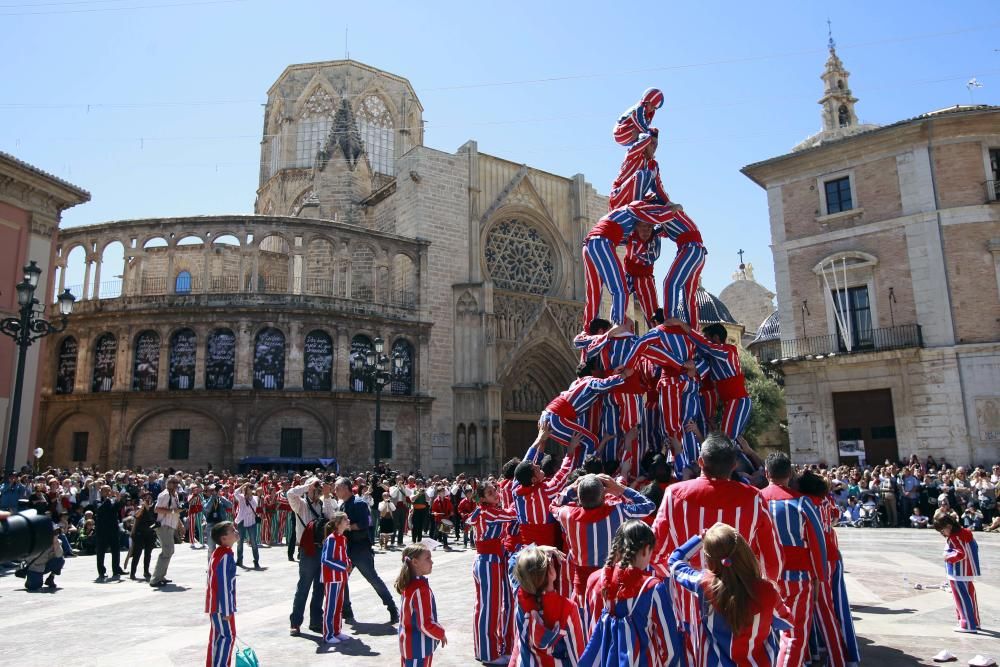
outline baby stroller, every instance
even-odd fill
[[[865,494],[860,511],[859,525],[865,527],[869,527],[876,528],[881,526],[881,520],[878,505],[876,497],[870,494]]]

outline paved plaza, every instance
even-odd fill
[[[204,664],[208,625],[203,609],[205,552],[179,544],[168,574],[176,582],[158,591],[127,579],[97,584],[94,557],[70,558],[55,593],[26,593],[8,569],[0,574],[0,623],[4,638],[0,646],[0,664],[24,666],[69,664],[79,667],[135,664],[192,666]],[[955,618],[950,594],[938,588],[944,580],[941,556],[944,541],[932,530],[838,529],[846,563],[848,589],[866,664],[879,666],[932,665],[930,657],[943,647],[957,654],[961,666],[976,654],[989,653],[1000,659],[1000,535],[977,534],[985,576],[977,583],[984,633],[977,636],[954,634]],[[255,648],[263,666],[348,664],[353,667],[398,665],[398,647],[394,628],[386,624],[389,617],[369,586],[356,574],[351,578],[356,623],[346,626],[358,639],[329,649],[320,644],[320,638],[306,630],[300,638],[288,637],[288,615],[296,579],[296,564],[287,561],[284,548],[262,549],[263,572],[241,570],[237,582],[237,634]],[[436,552],[430,581],[437,599],[440,620],[447,630],[450,644],[435,654],[435,666],[473,665],[471,626],[474,595],[471,573],[472,551]],[[398,570],[398,553],[376,555],[377,568],[390,588]]]

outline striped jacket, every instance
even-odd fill
[[[784,565],[782,578],[787,581],[798,581],[830,578],[826,550],[826,541],[819,512],[815,506],[804,496],[785,487],[772,483],[759,493],[767,504],[775,527]]]
[[[596,508],[586,509],[574,503],[560,506],[554,503],[549,509],[562,528],[570,561],[578,565],[593,567],[603,566],[608,556],[612,539],[620,526],[628,520],[641,518],[652,513],[656,508],[654,503],[636,490],[625,488],[622,502],[606,503]]]
[[[398,632],[402,660],[409,660],[430,657],[437,645],[445,636],[445,630],[437,621],[436,601],[425,577],[414,577],[404,590],[402,594],[400,617]]]
[[[972,581],[976,576],[981,576],[978,545],[971,531],[966,528],[960,528],[947,537],[947,547],[944,556],[948,578],[957,581]]]
[[[236,612],[235,584],[236,574],[236,565],[233,551],[228,547],[218,546],[213,552],[209,567],[206,594],[205,612],[211,614],[218,614],[224,616],[228,616]]]
[[[351,562],[347,554],[346,545],[346,537],[334,532],[327,536],[322,544],[321,559],[322,570],[321,574],[323,583],[330,583],[347,581]]]

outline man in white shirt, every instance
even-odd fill
[[[256,527],[257,519],[256,511],[260,500],[252,492],[248,493],[249,483],[245,483],[233,494],[238,504],[235,520],[240,538],[238,543],[236,565],[243,566],[243,553],[244,543],[249,542],[253,555],[254,569],[260,569]]]
[[[398,544],[401,548],[404,543],[404,537],[406,529],[409,501],[409,496],[405,482],[405,478],[401,475],[397,475],[396,483],[389,488],[389,493],[390,499],[394,506],[393,517],[394,533],[392,537],[391,544]]]
[[[171,558],[174,552],[174,539],[180,520],[180,501],[177,494],[178,480],[172,477],[166,481],[166,488],[157,497],[155,508],[158,524],[156,531],[161,547],[153,575],[150,581],[150,586],[158,588],[171,582],[165,577]]]
[[[324,589],[321,578],[320,550],[324,534],[323,527],[336,510],[331,485],[322,483],[316,476],[308,478],[303,484],[289,489],[286,495],[290,507],[295,516],[295,530],[296,544],[299,544],[299,575],[290,618],[290,635],[298,637],[304,616],[306,602],[312,589],[309,612],[309,629],[315,632],[322,632]],[[320,526],[318,535],[307,535],[306,539],[310,542],[309,554],[305,553],[301,545],[306,527],[314,522]]]

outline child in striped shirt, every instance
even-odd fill
[[[341,632],[342,624],[344,594],[351,568],[351,562],[347,554],[345,532],[350,524],[348,516],[345,512],[334,512],[325,529],[326,536],[323,543],[321,553],[321,576],[324,589],[323,628],[324,640],[326,644],[336,644],[352,638]]]
[[[973,579],[981,574],[980,569],[978,545],[970,530],[962,527],[958,520],[951,514],[942,514],[934,518],[934,527],[947,539],[947,547],[944,553],[947,575],[954,599],[959,625],[954,628],[955,632],[970,633],[978,633],[980,623],[977,599]]]
[[[210,615],[211,629],[207,655],[207,667],[228,667],[232,662],[235,638],[235,614],[236,610],[235,595],[236,562],[231,548],[239,540],[237,530],[231,521],[223,521],[214,525],[211,532],[213,543],[217,545],[213,552],[209,566],[206,595],[205,612]]]
[[[400,572],[395,583],[395,590],[402,595],[400,610],[399,637],[402,667],[431,667],[433,654],[438,645],[447,646],[447,640],[444,629],[437,621],[436,601],[425,577],[432,571],[433,563],[430,549],[423,543],[418,542],[405,547],[402,552],[402,564]]]

